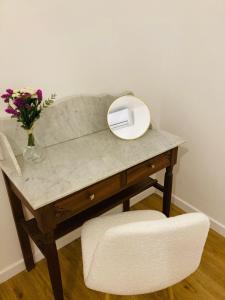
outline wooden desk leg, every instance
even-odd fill
[[[172,191],[173,173],[173,167],[171,166],[167,168],[166,169],[166,170],[164,182],[164,186],[163,201],[163,212],[168,218],[170,214],[171,199]]]
[[[23,256],[25,264],[27,271],[29,271],[34,268],[35,264],[34,263],[33,255],[29,238],[28,234],[25,232],[22,226],[22,222],[25,221],[25,218],[21,202],[13,192],[9,184],[8,177],[7,179],[5,175],[4,177],[6,186],[12,211],[15,223],[18,236]]]
[[[123,201],[123,212],[130,211],[130,199],[127,199]]]
[[[62,300],[64,299],[61,275],[60,267],[56,245],[56,243],[53,236],[53,233],[51,233],[46,235],[45,240],[46,245],[45,246],[45,255],[47,262],[50,279],[55,300]]]

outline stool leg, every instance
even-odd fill
[[[105,294],[105,300],[110,300],[110,294]]]
[[[174,297],[173,288],[171,287],[168,288],[169,300],[174,300]]]

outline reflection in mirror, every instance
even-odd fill
[[[150,112],[147,106],[144,102],[137,98],[133,96],[124,96],[115,100],[109,108],[107,118],[110,129],[114,134],[120,138],[128,140],[131,139],[135,139],[143,135],[148,129],[151,121]]]

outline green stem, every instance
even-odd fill
[[[33,134],[34,133],[29,133],[28,136],[28,146],[35,146],[35,140]]]

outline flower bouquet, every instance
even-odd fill
[[[43,152],[37,144],[33,134],[33,128],[34,124],[40,117],[42,111],[54,102],[55,96],[54,94],[49,98],[47,100],[43,100],[42,89],[34,90],[29,88],[27,89],[19,89],[17,90],[7,89],[5,93],[1,97],[7,105],[5,112],[11,115],[11,118],[17,119],[17,122],[21,123],[21,127],[27,131],[28,137],[27,147],[25,149],[23,153],[24,159],[33,162],[37,162],[43,159]]]

